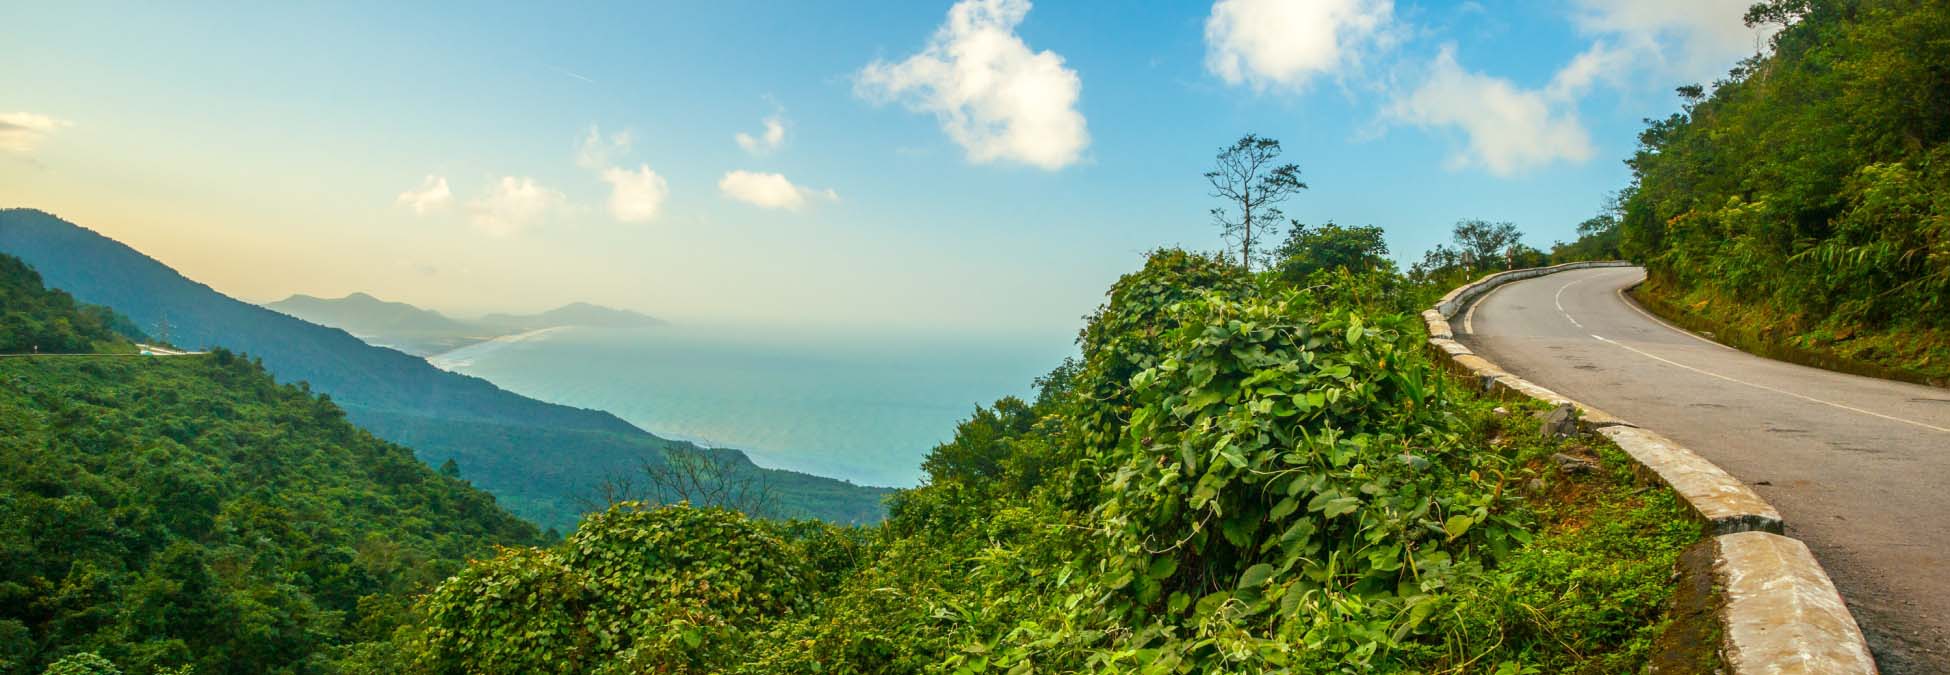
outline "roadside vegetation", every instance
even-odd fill
[[[1164,249],[1118,283],[1078,337],[1083,353],[1039,380],[1035,401],[1006,398],[979,409],[925,460],[926,485],[894,495],[886,523],[868,528],[757,520],[724,510],[619,502],[553,548],[508,548],[445,582],[419,605],[421,623],[401,629],[399,661],[372,664],[375,671],[481,672],[978,673],[990,672],[1607,673],[1641,669],[1663,627],[1674,559],[1702,533],[1668,491],[1639,482],[1624,459],[1590,437],[1544,438],[1526,405],[1479,398],[1428,358],[1417,310],[1442,290],[1404,278],[1377,252],[1378,230],[1320,227],[1296,233],[1280,261],[1257,274],[1221,257]]]
[[[1624,251],[1645,263],[1650,278],[1639,292],[1647,304],[1684,324],[1761,353],[1839,369],[1946,385],[1950,377],[1950,112],[1950,5],[1922,0],[1771,0],[1748,12],[1749,23],[1780,25],[1769,55],[1748,59],[1711,87],[1683,86],[1684,110],[1649,124],[1631,161],[1635,182],[1624,192],[1621,232]]]

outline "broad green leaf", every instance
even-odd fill
[[[1273,575],[1274,569],[1270,564],[1262,563],[1249,567],[1241,576],[1238,584],[1238,588],[1256,588],[1265,584]]]
[[[1167,555],[1155,558],[1148,568],[1147,575],[1150,579],[1161,580],[1171,576],[1178,567],[1178,560],[1174,557]]]

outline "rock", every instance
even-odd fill
[[[1563,453],[1555,453],[1551,456],[1561,472],[1567,475],[1583,475],[1599,469],[1598,463],[1592,460]]]
[[[1543,494],[1546,488],[1544,482],[1538,478],[1531,478],[1525,484],[1525,488],[1530,494],[1537,495]]]
[[[1492,413],[1498,416],[1506,416],[1510,414],[1510,411],[1506,408],[1502,406],[1498,406],[1492,409]]]
[[[1577,419],[1576,410],[1570,403],[1564,403],[1559,405],[1554,409],[1544,414],[1540,428],[1540,434],[1547,438],[1567,437],[1575,433],[1577,428]]]

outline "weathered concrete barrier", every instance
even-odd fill
[[[1877,673],[1877,668],[1866,643],[1842,598],[1805,544],[1795,539],[1767,532],[1745,532],[1716,536],[1718,554],[1713,568],[1718,587],[1722,588],[1723,660],[1731,673],[1799,674],[1814,675]]]
[[[1498,285],[1569,270],[1633,265],[1624,261],[1595,261],[1493,273],[1449,292],[1432,308],[1422,313],[1430,334],[1429,349],[1454,371],[1472,378],[1483,391],[1573,406],[1579,411],[1579,428],[1605,436],[1629,455],[1642,470],[1672,488],[1707,525],[1717,551],[1712,573],[1723,594],[1717,617],[1723,629],[1719,651],[1732,675],[1764,674],[1853,675],[1878,673],[1864,638],[1828,576],[1802,542],[1781,535],[1785,527],[1778,512],[1750,488],[1704,458],[1665,437],[1509,373],[1457,341],[1449,320]]]
[[[1779,534],[1784,531],[1783,523],[1777,511],[1748,487],[1715,465],[1664,436],[1641,428],[1620,425],[1597,430],[1633,458],[1643,469],[1671,487],[1708,525],[1714,535],[1751,531],[1761,531]]]

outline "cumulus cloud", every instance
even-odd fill
[[[1205,25],[1206,68],[1230,85],[1249,84],[1257,91],[1275,87],[1300,90],[1317,76],[1339,76],[1348,67],[1358,65],[1366,51],[1387,45],[1392,40],[1393,0],[1220,0],[1214,4]]]
[[[1015,31],[1030,9],[1028,0],[961,0],[950,9],[947,18],[922,51],[896,63],[877,60],[864,68],[855,79],[857,95],[877,103],[900,101],[913,110],[935,114],[944,132],[963,149],[971,162],[1011,161],[1054,171],[1077,162],[1090,141],[1085,118],[1076,108],[1082,85],[1077,72],[1066,67],[1062,56],[1047,50],[1034,52]]]
[[[618,221],[636,223],[652,221],[657,215],[668,194],[667,181],[645,163],[634,170],[612,167],[602,170],[602,179],[611,186],[611,196],[608,204],[611,215]]]
[[[616,165],[616,158],[628,154],[634,143],[634,136],[628,129],[605,135],[593,124],[584,135],[578,146],[577,164],[596,173],[611,188],[607,205],[611,216],[619,222],[630,223],[650,222],[658,216],[669,194],[668,182],[646,164],[639,164],[635,170]]]
[[[17,112],[13,113],[0,113],[0,151],[22,154],[29,153],[47,136],[59,129],[72,126],[70,122],[34,113]]]
[[[1596,44],[1593,48],[1613,51],[1614,66],[1630,65],[1645,68],[1661,80],[1661,85],[1685,83],[1708,83],[1724,74],[1736,60],[1765,49],[1767,39],[1779,26],[1746,27],[1742,19],[1749,2],[1684,0],[1578,0],[1571,19],[1581,32],[1613,41],[1611,46]]]
[[[1456,128],[1468,136],[1467,148],[1450,158],[1453,167],[1479,166],[1499,176],[1507,176],[1557,161],[1583,162],[1594,153],[1589,135],[1576,116],[1573,103],[1547,90],[1531,90],[1516,86],[1508,80],[1466,70],[1456,60],[1453,47],[1444,47],[1431,65],[1426,79],[1408,94],[1393,101],[1384,113],[1390,118],[1424,128]]]
[[[775,114],[766,118],[763,122],[764,130],[756,136],[742,132],[736,134],[735,139],[739,146],[749,153],[755,155],[764,154],[778,149],[784,143],[786,130],[784,121],[781,114]]]
[[[507,176],[502,178],[493,185],[485,196],[470,203],[469,208],[473,224],[488,234],[496,236],[510,236],[540,221],[551,211],[561,206],[567,200],[561,192],[540,185],[531,178]]]
[[[419,187],[404,192],[397,196],[396,204],[409,208],[418,216],[445,209],[451,202],[452,194],[447,181],[442,175],[426,175]]]
[[[1602,79],[1616,86],[1624,83],[1624,75],[1631,66],[1634,56],[1630,50],[1619,48],[1599,40],[1576,56],[1556,73],[1545,91],[1551,96],[1560,99],[1570,99],[1583,95],[1593,84]]]
[[[719,190],[728,197],[764,208],[775,209],[800,210],[812,199],[821,198],[831,201],[838,201],[838,194],[832,190],[814,190],[796,185],[781,174],[734,170],[725,174],[718,183]]]
[[[604,136],[596,125],[592,125],[587,131],[578,146],[577,164],[585,169],[600,170],[611,166],[613,158],[628,153],[634,142],[633,134],[627,130],[617,132]]]

